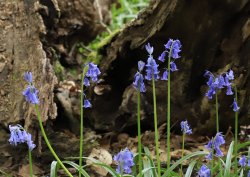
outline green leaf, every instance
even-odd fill
[[[192,172],[194,167],[197,162],[196,161],[192,161],[190,165],[189,165],[185,174],[185,177],[191,177]]]
[[[57,161],[52,161],[50,171],[50,177],[57,177],[57,171],[59,168],[59,163],[58,165]]]
[[[246,141],[248,142],[240,143],[238,146],[238,150],[244,148],[248,146],[250,146],[250,141]]]
[[[175,163],[168,169],[167,170],[162,176],[163,177],[167,177],[171,174],[169,173],[175,169],[175,168],[186,160],[193,157],[197,156],[201,156],[209,154],[207,153],[209,152],[200,151],[196,151],[198,152],[194,152],[187,155],[182,158]]]
[[[230,176],[231,163],[232,155],[233,155],[234,141],[232,141],[228,150],[226,161],[224,173],[224,177]]]
[[[80,171],[79,166],[79,165],[71,161],[62,161],[62,163],[67,164],[73,167],[79,171]],[[81,174],[86,177],[90,177],[86,171],[82,168],[81,170]]]
[[[152,158],[151,159],[151,155],[149,149],[146,147],[144,147],[145,156],[146,156],[150,163],[150,167],[152,167],[151,174],[153,177],[157,177],[156,168]]]

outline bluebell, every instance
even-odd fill
[[[192,130],[189,125],[187,121],[186,119],[186,121],[182,121],[181,124],[181,130],[184,134],[188,134],[188,135],[192,134]]]
[[[84,103],[83,107],[86,108],[91,108],[92,106],[89,100],[88,99],[84,99]]]
[[[149,55],[152,55],[154,49],[150,44],[149,42],[146,46],[145,44],[145,47]]]
[[[32,104],[39,104],[38,93],[38,91],[34,86],[30,85],[23,91],[22,95],[23,94],[25,97],[26,101],[27,101]]]
[[[138,91],[142,92],[146,92],[146,87],[145,87],[143,75],[139,72],[138,71],[135,75],[135,79],[133,83],[133,85]]]
[[[209,160],[213,159],[212,158],[213,153],[215,150],[215,155],[219,157],[222,157],[223,155],[223,154],[220,148],[221,145],[225,144],[225,141],[223,135],[222,136],[221,132],[220,132],[216,134],[215,138],[213,138],[209,141],[207,145],[204,146],[211,152],[205,157]]]
[[[199,177],[210,177],[211,175],[211,171],[207,166],[203,164],[198,172]]]
[[[238,162],[241,167],[245,167],[246,165],[246,156],[244,155],[243,154],[239,160],[239,162]]]
[[[168,80],[168,72],[169,71],[165,70],[161,79],[162,80]]]
[[[157,80],[159,79],[159,74],[158,76],[159,72],[158,69],[158,65],[157,65],[155,60],[154,60],[152,56],[149,56],[148,60],[147,61],[146,68],[147,66],[145,79],[148,80],[152,80],[153,77],[156,81]]]
[[[179,40],[168,39],[170,40],[167,42],[168,43],[164,45],[167,50],[168,50],[169,54],[171,54],[171,57],[175,59],[180,58],[179,53],[181,50],[180,51],[181,45],[181,44]]]
[[[91,63],[88,64],[88,69],[86,73],[86,77],[87,77],[91,78],[92,82],[96,82],[98,81],[98,77],[101,73],[98,67],[96,66],[98,65],[96,65],[91,62]]]
[[[234,97],[233,106],[233,111],[236,112],[240,109],[240,108],[237,103],[235,98]]]
[[[31,84],[32,82],[32,73],[30,72],[26,72],[24,75],[24,79],[29,83]]]
[[[116,169],[117,172],[121,174],[126,173],[126,174],[130,174],[132,171],[131,169],[134,164],[133,157],[133,153],[126,148],[127,149],[125,149],[121,151],[116,155],[115,155],[113,159],[114,159],[114,160],[118,165]]]

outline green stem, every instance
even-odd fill
[[[154,121],[155,137],[155,142],[156,148],[155,146],[156,152],[157,163],[158,177],[161,177],[161,167],[159,154],[158,133],[158,127],[157,112],[156,102],[156,98],[155,83],[154,76],[152,76],[153,93],[153,97],[154,113]]]
[[[30,176],[31,177],[33,177],[33,172],[32,161],[32,157],[31,150],[28,150],[29,162]]]
[[[139,177],[142,177],[142,155],[141,140],[141,127],[140,120],[141,122],[140,113],[140,91],[137,91],[137,96],[138,98],[137,105],[138,103],[137,108],[137,118],[138,134],[138,147],[139,163]]]
[[[216,100],[216,128],[217,134],[219,131],[219,119],[218,106],[218,98],[217,91],[215,96]]]
[[[211,177],[213,177],[214,171],[213,166],[214,168],[214,140],[212,140],[212,154],[211,165],[210,170],[211,168]]]
[[[181,158],[183,158],[184,154],[184,149],[185,137],[185,133],[183,133],[182,140],[182,154]],[[181,170],[180,168],[181,176],[183,174],[182,169],[182,162],[181,165]]]
[[[238,167],[237,156],[238,146],[237,148],[238,142],[238,111],[235,111],[235,139],[234,137],[235,141],[234,154],[235,160],[234,158],[235,168],[235,174],[237,174]],[[235,99],[238,104],[237,88],[235,85]]]
[[[88,69],[88,66],[85,66],[82,73],[81,80],[81,87],[80,100],[81,98],[80,103],[80,135],[79,152],[79,177],[81,177],[82,168],[82,164],[83,148],[83,98],[84,94],[83,96],[84,84],[84,78],[86,73]]]
[[[35,104],[35,108],[39,123],[40,128],[45,141],[48,147],[52,154],[59,164],[64,170],[68,176],[73,177],[71,173],[68,170],[63,164],[55,152],[50,144],[49,140],[48,139],[44,129],[42,123],[40,112],[38,108],[38,106],[39,105]]]
[[[168,86],[167,84],[168,89],[167,92],[168,90],[167,97],[167,169],[171,168],[170,167],[171,156],[170,155],[170,129],[171,127],[170,122],[171,124],[170,119],[170,89],[171,79],[170,74],[171,76],[170,67],[171,55],[172,49],[172,45],[171,48],[168,59]]]

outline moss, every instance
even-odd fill
[[[106,45],[109,43],[110,43],[114,36],[116,36],[120,31],[120,29],[118,29],[116,30],[104,37],[102,37],[94,41],[90,44],[89,45],[90,49],[91,47],[92,52],[91,52],[87,55],[87,59],[83,62],[94,62],[95,64],[99,64],[101,60],[102,56],[100,53],[101,49]]]
[[[58,60],[57,59],[54,65],[54,70],[57,77],[57,79],[58,77],[60,81],[64,80],[64,75],[65,71],[64,68]]]

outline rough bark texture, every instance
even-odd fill
[[[25,145],[18,148],[13,148],[7,143],[9,136],[8,125],[19,123],[32,134],[37,148],[33,151],[34,161],[34,166],[37,167],[38,162],[48,165],[41,168],[49,169],[49,165],[52,161],[53,157],[44,144],[40,134],[34,106],[26,102],[22,94],[23,91],[27,85],[23,78],[24,72],[31,71],[33,75],[34,84],[39,91],[39,98],[40,102],[39,107],[41,114],[42,120],[46,125],[46,121],[55,119],[57,115],[57,108],[54,102],[54,88],[57,83],[57,79],[52,67],[53,59],[51,54],[54,50],[52,48],[56,49],[57,54],[61,56],[69,56],[77,42],[87,42],[94,38],[104,28],[98,23],[99,15],[92,1],[85,1],[77,0],[71,1],[43,0],[39,1],[35,0],[13,1],[0,1],[0,100],[0,126],[4,128],[0,130],[0,149],[1,153],[0,164],[0,169],[8,171],[16,171],[22,176],[29,175],[25,171],[27,160],[27,148]],[[50,127],[47,127],[48,135],[53,143],[52,144],[60,155],[64,156],[72,156],[78,152],[78,140],[72,134],[66,135],[63,133],[54,133]],[[39,168],[34,168],[35,172],[39,177],[43,172]],[[67,63],[72,64],[71,59]],[[61,142],[67,142],[67,146]],[[87,143],[91,146],[94,143]]]
[[[249,1],[204,1],[200,2],[194,1],[175,0],[173,1],[157,0],[151,2],[150,6],[146,9],[132,22],[119,33],[101,50],[103,57],[100,65],[103,73],[103,82],[96,86],[94,90],[103,90],[103,94],[93,94],[94,108],[90,115],[93,126],[98,129],[105,130],[122,130],[123,127],[127,127],[136,123],[136,92],[131,85],[133,81],[133,77],[137,69],[137,63],[140,59],[146,62],[147,56],[144,46],[149,41],[154,47],[154,55],[156,59],[164,49],[164,45],[169,38],[180,39],[183,45],[181,55],[182,57],[176,61],[179,71],[171,74],[171,116],[172,124],[177,123],[175,128],[179,130],[179,120],[188,119],[196,132],[211,133],[215,132],[215,117],[214,100],[208,100],[205,96],[206,88],[206,80],[203,76],[205,70],[209,70],[215,73],[220,73],[230,68],[234,70],[239,93],[240,116],[240,124],[249,124],[250,111],[249,113],[250,102],[249,97],[250,92],[249,87],[249,70],[250,66],[249,53],[248,49],[250,44],[249,36],[250,32],[249,23],[249,15],[250,5]],[[221,130],[226,130],[230,124],[232,127],[234,123],[234,113],[231,106],[233,101],[233,97],[226,96],[224,92],[219,95],[220,108],[219,109]],[[142,122],[144,127],[153,126],[153,112],[151,83],[147,82],[147,93],[142,95],[143,118]],[[157,81],[157,88],[158,118],[160,124],[166,121],[166,113],[167,83],[162,81]],[[166,65],[160,63],[161,73]]]

